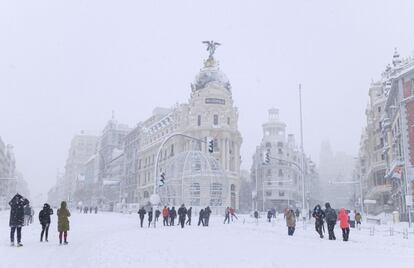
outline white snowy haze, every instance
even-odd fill
[[[63,170],[71,138],[82,130],[98,135],[115,110],[115,119],[131,126],[147,118],[156,106],[167,107],[187,101],[190,95],[190,85],[208,55],[201,40],[213,40],[223,43],[216,51],[216,58],[231,81],[234,101],[240,112],[239,127],[243,137],[242,152],[242,168],[250,168],[252,154],[262,135],[261,125],[267,118],[267,110],[271,107],[280,108],[280,118],[287,123],[288,132],[299,135],[298,84],[303,83],[304,143],[305,151],[317,160],[322,140],[329,139],[333,148],[356,156],[368,98],[368,89],[371,79],[377,78],[391,60],[395,46],[403,57],[412,55],[414,48],[414,1],[239,1],[170,1],[48,0],[0,0],[0,135],[4,142],[14,145],[18,169],[23,173],[33,195],[47,192],[54,183],[57,169]]]

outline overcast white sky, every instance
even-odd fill
[[[98,134],[111,116],[111,111],[116,110],[116,119],[132,126],[148,117],[155,106],[169,107],[178,102],[186,102],[190,94],[190,85],[207,55],[202,40],[215,40],[224,44],[216,50],[216,56],[232,84],[233,97],[240,112],[239,127],[244,140],[242,147],[243,168],[249,168],[252,154],[262,135],[261,125],[267,118],[268,107],[280,108],[280,116],[288,125],[288,132],[299,135],[298,82],[303,84],[305,151],[317,160],[322,140],[329,139],[334,149],[356,155],[365,116],[364,111],[368,98],[367,93],[371,79],[376,79],[391,60],[394,48],[398,46],[401,56],[412,56],[414,49],[414,1],[251,1],[134,1],[83,0],[60,1],[54,0],[26,1],[0,0],[0,135],[5,142],[14,144],[18,167],[24,174],[33,195],[47,192],[54,183],[57,169],[63,170],[71,137],[82,130]]]

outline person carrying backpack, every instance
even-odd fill
[[[330,204],[328,201],[325,205],[325,215],[328,229],[329,239],[330,240],[336,240],[335,233],[334,235],[334,230],[337,220],[337,214],[335,210],[331,208]]]

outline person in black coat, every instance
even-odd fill
[[[143,223],[144,217],[146,213],[146,211],[143,206],[138,212],[140,219],[140,225],[142,229],[143,227]]]
[[[190,207],[187,211],[187,216],[188,220],[187,220],[186,224],[191,225],[192,210],[192,207]]]
[[[212,212],[209,206],[207,206],[204,211],[204,226],[208,226],[209,224],[209,222],[210,216]]]
[[[204,227],[205,223],[204,225],[204,209],[201,209],[199,213],[199,218],[198,225],[199,227],[201,223]]]
[[[42,227],[42,229],[40,237],[40,242],[44,241],[43,240],[43,236],[45,235],[45,241],[48,242],[48,233],[49,227],[51,222],[50,215],[53,215],[53,209],[51,209],[50,205],[46,203],[45,203],[42,210],[39,213],[39,221]]]
[[[11,229],[10,236],[11,246],[14,246],[14,235],[17,229],[17,246],[23,246],[21,243],[21,231],[22,227],[24,224],[24,207],[29,204],[29,201],[19,194],[18,193],[10,200],[9,204],[11,208],[10,212],[10,216],[9,225]]]
[[[158,220],[161,214],[161,212],[158,208],[155,212],[155,221],[158,222]]]
[[[320,236],[320,238],[323,238],[323,235],[322,230],[323,230],[325,214],[320,205],[316,205],[311,216],[315,218],[315,229]]]
[[[271,210],[270,209],[267,213],[268,222],[271,222],[272,215],[273,215]]]
[[[336,224],[337,220],[337,214],[335,210],[331,208],[330,204],[326,202],[325,207],[325,216],[327,224],[329,237],[329,240],[336,240],[336,238],[334,232],[334,228]]]
[[[177,215],[177,210],[176,212],[174,205],[171,209],[169,214],[170,218],[170,226],[174,226],[174,222]]]
[[[182,228],[184,228],[186,216],[187,214],[187,210],[184,204],[183,203],[179,209],[178,208],[179,222]]]

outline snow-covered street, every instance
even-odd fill
[[[35,223],[23,229],[23,248],[9,247],[8,211],[0,213],[0,231],[2,235],[0,247],[0,267],[129,267],[292,267],[328,267],[323,264],[328,264],[333,267],[392,267],[412,267],[414,260],[414,236],[411,232],[408,239],[403,239],[399,233],[392,236],[385,232],[378,232],[371,237],[368,230],[351,230],[350,242],[341,241],[340,229],[336,229],[337,241],[320,240],[310,224],[305,231],[299,222],[294,237],[288,237],[281,215],[275,223],[268,223],[261,219],[258,225],[248,216],[243,216],[236,222],[224,225],[221,217],[213,217],[210,227],[199,227],[194,224],[183,229],[177,227],[138,228],[138,214],[127,215],[115,213],[81,214],[74,212],[71,218],[71,228],[68,239],[69,246],[59,246],[56,228],[56,215],[52,219],[48,243],[39,243],[40,226],[36,218]]]

